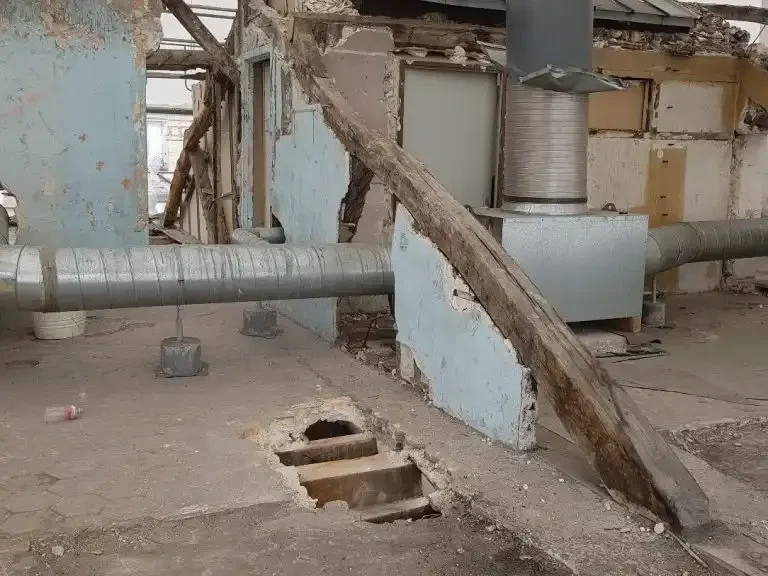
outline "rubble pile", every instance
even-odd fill
[[[594,45],[598,47],[612,46],[636,50],[655,50],[678,56],[690,56],[696,54],[722,54],[745,57],[750,39],[749,32],[735,26],[731,26],[725,19],[699,7],[686,5],[692,10],[698,13],[699,19],[691,32],[647,32],[600,28],[594,28]]]
[[[351,0],[302,0],[301,5],[302,9],[307,12],[333,14],[358,15],[358,12],[355,8]]]

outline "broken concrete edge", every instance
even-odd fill
[[[433,510],[443,516],[453,518],[469,517],[485,525],[489,531],[505,531],[532,548],[541,556],[571,572],[572,567],[545,543],[528,534],[521,534],[505,522],[490,508],[478,504],[478,495],[468,490],[457,488],[451,473],[437,455],[430,453],[423,444],[409,438],[399,425],[384,418],[371,409],[362,407],[351,397],[340,397],[327,400],[318,400],[299,404],[274,421],[266,430],[245,430],[240,437],[257,443],[262,453],[266,455],[265,464],[281,473],[286,484],[294,495],[293,504],[303,508],[316,509],[317,501],[309,496],[306,488],[300,483],[299,472],[296,467],[283,465],[280,461],[277,452],[301,445],[307,445],[306,441],[294,440],[311,424],[319,419],[349,421],[376,440],[383,450],[391,452],[390,457],[413,463],[434,491],[405,504],[414,504],[414,511],[424,508],[423,501]],[[344,508],[361,521],[384,522],[388,520],[383,510],[375,510],[380,519],[369,517],[372,510],[351,510]],[[450,420],[459,421],[446,414]]]
[[[371,411],[362,409],[350,397],[340,397],[327,400],[319,400],[299,404],[283,416],[274,420],[266,430],[244,430],[240,436],[257,444],[264,455],[264,464],[281,474],[295,504],[303,508],[316,509],[317,501],[310,496],[300,477],[300,466],[284,465],[279,456],[301,446],[306,446],[311,443],[300,439],[308,426],[320,420],[349,422],[376,440],[383,449],[379,453],[391,453],[390,457],[409,462],[418,468],[424,479],[434,490],[422,496],[428,499],[430,506],[444,516],[455,515],[464,508],[461,498],[457,498],[450,488],[450,473],[439,465],[439,459],[427,454],[423,448],[406,445],[404,433],[396,428],[392,429]]]

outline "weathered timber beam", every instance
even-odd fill
[[[203,50],[182,50],[160,49],[148,56],[146,62],[147,70],[164,71],[184,71],[202,68],[210,68],[212,64],[212,60],[209,54]]]
[[[163,0],[164,6],[171,12],[190,34],[210,56],[213,67],[228,78],[235,86],[239,86],[240,80],[239,67],[233,58],[183,0]],[[234,20],[233,26],[237,24],[237,19]]]
[[[291,41],[286,23],[273,9],[260,4],[258,21],[292,65],[295,76],[311,101],[319,104],[326,122],[350,153],[354,154],[384,181],[414,218],[421,232],[430,238],[466,281],[499,329],[515,348],[521,360],[532,372],[541,391],[549,398],[566,428],[591,461],[606,485],[612,492],[648,509],[677,528],[701,526],[711,521],[708,501],[702,490],[665,441],[651,426],[628,395],[607,373],[578,340],[529,279],[484,227],[456,201],[423,165],[391,140],[371,130],[352,110],[323,69],[318,47],[311,32],[295,26],[295,38]]]
[[[302,12],[296,12],[292,14],[297,23],[308,26],[319,43],[324,44],[326,38],[341,38],[344,26],[369,27],[385,27],[391,30],[394,43],[397,47],[423,47],[437,49],[453,48],[460,46],[466,49],[477,49],[479,41],[505,45],[505,30],[501,28],[460,24],[431,23],[420,20],[401,19],[375,16],[356,16]]]
[[[163,226],[169,228],[174,225],[181,204],[183,192],[188,178],[191,166],[190,152],[198,147],[200,139],[205,135],[212,124],[216,104],[213,100],[213,93],[212,86],[207,86],[205,94],[203,108],[194,118],[184,135],[183,147],[178,159],[171,182],[168,197],[163,216]]]
[[[177,160],[169,189],[168,199],[164,210],[163,219],[163,226],[167,228],[172,227],[175,223],[182,197],[182,193],[187,183],[191,166],[188,150],[182,149]]]
[[[193,174],[197,192],[200,196],[201,203],[208,233],[208,243],[214,243],[217,241],[216,234],[216,208],[214,198],[214,190],[208,172],[208,167],[205,154],[199,145],[189,151]]]
[[[701,8],[711,12],[729,20],[743,21],[761,24],[768,24],[768,8],[764,8],[753,6],[739,6],[728,4],[696,4]]]

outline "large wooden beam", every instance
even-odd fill
[[[198,147],[200,139],[205,135],[212,124],[216,105],[214,101],[212,87],[208,86],[206,90],[203,108],[194,118],[190,126],[185,132],[182,150],[177,161],[171,183],[163,217],[163,225],[168,228],[172,227],[176,220],[182,200],[183,193],[189,174],[191,166],[190,152]]]
[[[214,194],[214,190],[209,176],[205,153],[197,144],[189,153],[197,192],[200,196],[201,203],[208,233],[208,243],[217,243],[216,230],[216,208]]]
[[[729,20],[743,21],[761,24],[768,24],[768,8],[764,8],[753,6],[739,6],[728,4],[697,4],[702,8]]]
[[[212,60],[209,54],[203,50],[180,50],[160,49],[148,55],[146,63],[147,70],[168,71],[184,71],[202,68],[210,68],[212,64]]]
[[[430,238],[466,281],[499,329],[515,348],[522,362],[532,371],[541,392],[547,396],[570,434],[588,456],[610,491],[650,510],[677,528],[701,526],[711,521],[707,497],[662,437],[655,431],[630,398],[583,346],[523,272],[482,225],[448,193],[424,166],[390,139],[373,131],[356,115],[323,69],[318,47],[310,31],[295,27],[296,39],[292,42],[285,21],[272,9],[261,4],[259,23],[271,36],[278,48],[292,64],[295,76],[310,100],[320,105],[325,121],[344,145],[384,181],[413,217],[420,231]]]
[[[214,67],[231,81],[235,86],[239,86],[240,80],[239,67],[233,58],[186,3],[182,0],[163,0],[164,5],[177,19],[187,31],[210,56]],[[237,23],[237,19],[234,20],[233,26]]]

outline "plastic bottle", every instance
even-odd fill
[[[52,423],[76,419],[82,415],[84,409],[71,405],[48,407],[45,411],[45,423]]]

